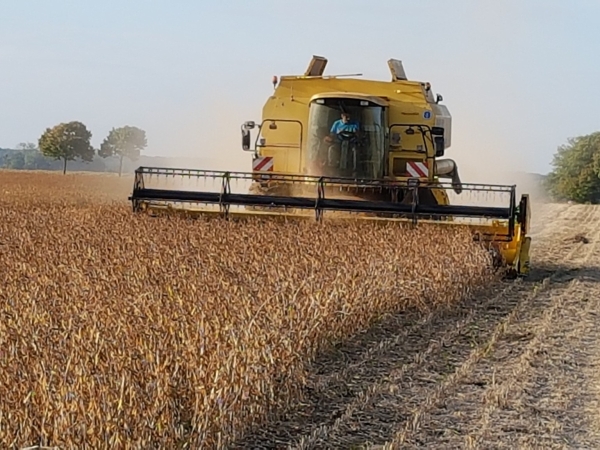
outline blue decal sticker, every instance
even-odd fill
[[[432,114],[431,111],[425,111],[423,114],[424,119],[430,119]]]

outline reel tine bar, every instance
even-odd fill
[[[413,225],[417,224],[418,218],[426,216],[442,216],[508,220],[509,234],[511,238],[515,228],[516,204],[515,206],[516,187],[501,185],[462,184],[463,191],[477,192],[500,193],[511,196],[506,207],[426,204],[420,203],[419,194],[421,190],[434,189],[453,189],[452,184],[439,182],[434,184],[423,183],[416,179],[406,181],[341,178],[281,174],[275,173],[270,174],[269,185],[280,183],[284,185],[297,183],[315,187],[314,195],[306,196],[263,195],[246,193],[234,193],[231,189],[231,180],[252,182],[254,174],[250,172],[236,172],[189,169],[140,167],[136,171],[133,193],[129,198],[133,204],[134,211],[140,211],[140,203],[165,202],[198,203],[218,205],[221,212],[226,218],[229,214],[230,205],[314,209],[316,220],[322,220],[324,210],[349,212],[370,213],[377,215],[399,215],[410,219]],[[143,178],[144,174],[159,176],[163,175],[191,177],[221,179],[220,192],[203,192],[146,188]],[[330,198],[326,196],[328,189],[381,190],[389,190],[391,201],[374,201],[358,199]],[[404,190],[412,197],[410,203],[398,203],[398,193]]]

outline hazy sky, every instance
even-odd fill
[[[362,1],[306,0],[294,2],[279,0],[180,0],[176,1],[124,0],[0,0],[0,147],[12,147],[23,141],[36,142],[43,130],[62,121],[81,120],[93,132],[93,144],[98,146],[112,126],[135,125],[148,131],[148,155],[240,156],[246,165],[247,154],[241,151],[239,125],[244,120],[259,120],[263,102],[272,90],[271,76],[304,72],[313,53],[330,59],[326,73],[363,73],[365,77],[389,80],[387,58],[402,59],[409,78],[431,82],[435,93],[441,93],[453,116],[453,144],[447,153],[468,173],[501,166],[546,173],[554,151],[570,137],[599,130],[600,68],[600,0],[514,0],[491,1],[479,0],[380,0]]]

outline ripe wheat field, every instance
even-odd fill
[[[257,219],[250,222],[135,216],[127,202],[131,179],[100,175],[0,171],[0,445],[3,449],[39,445],[67,448],[223,448],[300,402],[313,359],[333,345],[366,330],[386,316],[408,310],[427,312],[454,304],[493,280],[489,256],[462,231],[434,226],[407,227],[367,224],[274,223]]]

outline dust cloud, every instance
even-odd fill
[[[526,149],[512,148],[497,135],[485,136],[453,136],[452,146],[446,152],[446,157],[454,160],[458,166],[459,175],[463,183],[474,183],[504,185],[516,185],[517,202],[522,194],[529,194],[531,201],[538,203],[548,203],[548,198],[541,184],[542,175],[528,172]],[[504,199],[498,204],[496,199],[479,195],[476,204],[496,205],[501,206]],[[458,195],[453,193],[450,200],[454,203],[464,203],[465,193]]]
[[[210,127],[193,127],[178,134],[173,140],[176,142],[183,141],[184,145],[176,145],[177,151],[174,155],[165,156],[164,161],[168,167],[182,167],[192,169],[245,172],[251,171],[251,153],[243,151],[241,147],[241,137],[239,129],[240,124],[234,124],[229,120],[223,120],[223,116],[227,119],[225,111],[223,111],[213,117]]]
[[[245,120],[257,120],[262,108],[262,102],[245,108],[230,100],[226,94],[221,95],[217,90],[208,98],[204,98],[198,105],[181,111],[166,118],[162,117],[154,122],[161,125],[160,135],[157,131],[153,154],[153,165],[168,168],[195,169],[213,171],[252,172],[252,153],[242,150],[240,126]],[[221,180],[217,178],[200,179],[192,176],[148,180],[146,187],[218,192],[221,188]],[[236,192],[245,192],[250,182],[239,182],[231,189]],[[253,139],[258,131],[253,130]]]
[[[552,207],[552,200],[542,185],[543,175],[527,172],[523,155],[516,150],[502,151],[498,147],[489,146],[481,150],[470,147],[463,147],[454,151],[463,183],[477,183],[511,185],[516,185],[516,201],[519,202],[522,194],[529,194],[532,227],[538,226],[545,211]],[[482,195],[474,195],[476,201],[471,204],[490,206],[504,206],[508,205],[506,196]],[[469,195],[450,196],[451,202],[457,204],[469,204]]]

